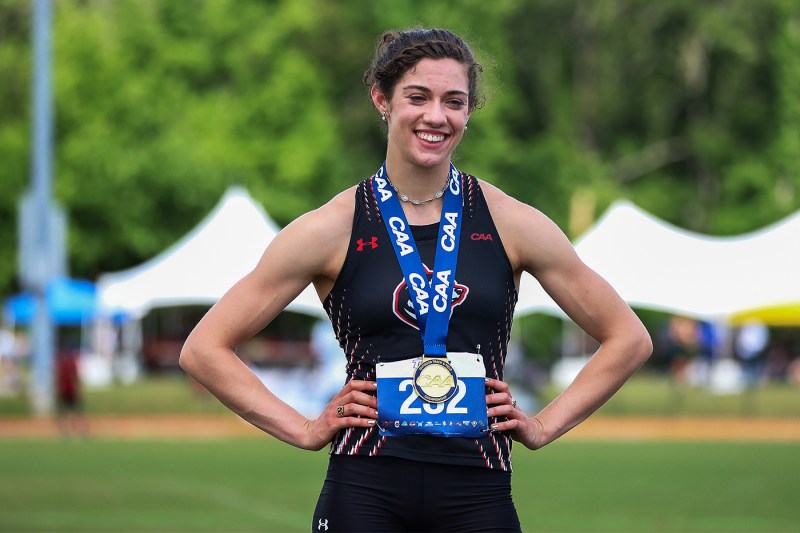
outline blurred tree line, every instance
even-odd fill
[[[457,154],[457,165],[543,210],[575,238],[616,198],[625,197],[660,217],[691,230],[720,235],[755,230],[800,208],[800,7],[792,0],[694,2],[690,0],[578,0],[425,2],[416,0],[333,2],[319,0],[55,0],[54,5],[55,194],[69,216],[68,252],[71,275],[95,280],[99,273],[128,268],[157,254],[194,226],[212,207],[230,184],[244,185],[282,225],[375,171],[384,156],[384,134],[361,80],[378,35],[387,28],[444,26],[466,37],[485,68],[486,105],[475,113]],[[0,0],[0,295],[16,290],[16,203],[30,181],[31,4],[29,0]]]

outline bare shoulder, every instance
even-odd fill
[[[323,240],[337,237],[342,235],[349,236],[352,223],[355,204],[355,185],[335,196],[324,205],[301,216],[287,226],[284,230],[293,233],[301,233],[314,240]]]
[[[355,186],[338,194],[322,206],[301,216],[289,224],[278,234],[273,242],[275,249],[271,255],[269,249],[265,256],[291,257],[291,269],[306,273],[319,289],[329,288],[338,276],[345,257],[352,228],[353,215],[355,206]]]
[[[573,251],[571,244],[561,229],[543,212],[530,205],[516,199],[490,183],[480,180],[481,187],[492,217],[513,267],[517,270],[526,270],[533,273],[547,263],[554,254]]]
[[[538,213],[543,216],[538,210],[529,205],[524,203],[509,195],[496,186],[483,180],[479,180],[480,186],[495,221],[499,220],[503,221],[508,218],[512,218],[534,216]]]

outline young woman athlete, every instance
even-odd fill
[[[567,238],[549,218],[491,185],[457,169],[450,160],[480,99],[478,80],[481,69],[464,40],[445,29],[416,29],[382,34],[365,80],[373,103],[387,129],[387,156],[374,175],[289,224],[268,246],[257,266],[226,293],[190,333],[181,354],[181,366],[239,416],[276,438],[299,448],[317,450],[330,445],[329,469],[311,523],[312,531],[520,531],[520,525],[511,495],[511,452],[513,440],[535,451],[578,425],[612,396],[651,353],[652,343],[643,325],[607,282],[580,261]],[[308,285],[313,283],[330,318],[346,358],[347,382],[315,420],[307,419],[271,393],[235,354],[235,348],[267,325]],[[503,378],[503,368],[521,273],[531,273],[573,321],[599,342],[599,348],[568,389],[532,417],[520,410]]]

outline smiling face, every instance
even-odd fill
[[[414,166],[439,172],[440,167],[448,167],[451,154],[462,138],[465,126],[470,115],[467,68],[461,63],[452,59],[434,59],[426,58],[421,60],[401,77],[394,88],[390,99],[374,85],[371,91],[372,99],[379,112],[386,113],[388,129],[387,165],[399,167]]]

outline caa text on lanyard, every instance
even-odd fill
[[[410,293],[424,347],[424,357],[410,360],[378,364],[379,429],[384,434],[391,436],[418,433],[440,436],[478,436],[486,430],[486,407],[483,389],[484,369],[480,354],[447,353],[446,344],[451,312],[452,290],[457,262],[463,207],[460,174],[451,163],[441,217],[432,277],[430,283],[401,205],[387,178],[385,163],[372,180],[373,188],[387,231],[393,236],[392,243]],[[413,395],[402,393],[412,387]],[[420,400],[422,407],[414,407]]]

